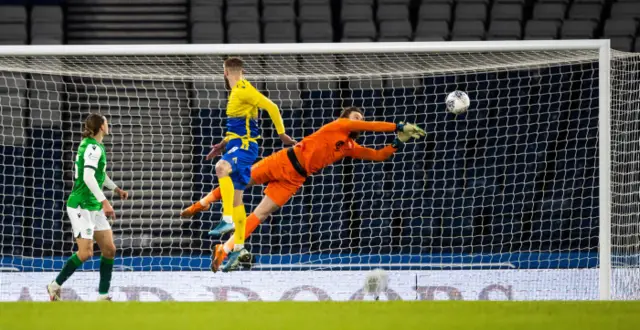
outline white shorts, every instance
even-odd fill
[[[93,239],[94,233],[96,231],[112,230],[111,229],[110,223],[102,210],[98,211],[93,211],[85,210],[79,207],[75,208],[67,207],[67,212],[71,221],[74,238]]]

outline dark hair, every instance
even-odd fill
[[[95,113],[91,113],[86,119],[84,125],[84,129],[82,133],[82,137],[84,138],[96,135],[100,130],[104,123],[105,119],[102,115]]]
[[[357,107],[348,107],[344,109],[343,110],[340,115],[339,118],[349,118],[349,116],[352,112],[356,112],[361,114],[362,116],[363,114],[363,113],[361,109]]]
[[[244,66],[244,64],[243,60],[238,57],[229,57],[231,58],[227,58],[224,62],[224,66],[225,68],[233,71],[242,70]]]

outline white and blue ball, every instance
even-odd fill
[[[446,105],[447,111],[457,115],[466,112],[470,105],[470,101],[469,97],[466,92],[460,91],[455,91],[447,95],[446,101]]]

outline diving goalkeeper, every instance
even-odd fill
[[[425,135],[424,131],[412,124],[398,124],[383,122],[366,122],[360,109],[355,107],[351,107],[344,110],[338,119],[322,127],[316,132],[305,138],[293,147],[275,153],[256,163],[251,170],[251,179],[248,186],[259,184],[266,184],[265,196],[253,212],[246,220],[245,237],[249,236],[257,227],[260,223],[289,200],[303,184],[306,177],[346,157],[365,160],[378,161],[383,161],[389,158],[402,144],[410,139]],[[240,261],[248,259],[250,255],[246,249],[232,250],[234,246],[234,240],[232,236],[225,245],[216,245],[211,268],[214,272],[218,270],[223,261],[229,253],[229,260],[222,269],[224,272],[236,269]],[[398,131],[398,136],[390,145],[378,150],[363,147],[355,142],[362,131],[387,132]],[[218,189],[212,191],[210,202],[218,200],[220,195]]]

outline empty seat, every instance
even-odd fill
[[[27,44],[27,32],[25,24],[0,24],[0,44],[6,45],[19,44]]]
[[[221,22],[197,22],[192,25],[191,38],[193,43],[224,43],[224,30],[223,26]]]
[[[294,7],[285,5],[280,5],[278,6],[264,6],[262,14],[262,22],[294,22],[296,18]]]
[[[371,6],[367,5],[343,5],[341,13],[341,18],[342,22],[351,21],[369,21],[373,19],[373,11]]]
[[[231,1],[227,1],[227,5],[230,5],[228,4],[233,3],[233,5],[244,6],[249,6],[258,7],[260,0],[233,0]]]
[[[574,0],[573,2],[574,4],[583,3],[593,3],[604,4],[605,0]],[[619,0],[622,1],[627,1],[625,0]],[[635,0],[630,0],[633,1],[637,1]]]
[[[496,4],[520,4],[524,5],[526,1],[527,0],[496,0],[495,3]]]
[[[401,37],[379,37],[377,41],[378,42],[406,42],[411,40],[411,38]]]
[[[482,3],[461,3],[457,5],[455,12],[455,20],[478,20],[483,22],[486,21],[487,15],[487,9],[486,4]]]
[[[407,20],[399,20],[397,21],[384,21],[380,23],[379,35],[382,40],[379,41],[407,41],[411,39],[412,31],[411,23]]]
[[[610,44],[611,48],[617,50],[621,51],[630,52],[633,50],[633,43],[634,39],[630,37],[612,37],[610,40]]]
[[[493,6],[491,13],[491,20],[516,20],[521,21],[523,14],[523,8],[522,4],[516,3],[498,3]]]
[[[561,28],[561,39],[589,39],[595,37],[595,29],[597,28],[597,24],[595,21],[587,20],[566,20],[563,24]]]
[[[559,23],[555,21],[549,21],[531,20],[526,23],[525,32],[525,39],[553,39],[557,38],[558,33]]]
[[[409,20],[409,15],[408,6],[404,5],[379,5],[377,11],[377,22],[392,20]]]
[[[363,42],[371,42],[375,41],[371,38],[343,38],[339,41],[342,42],[348,43]]]
[[[483,37],[476,35],[475,36],[467,35],[463,36],[459,35],[453,35],[451,39],[451,41],[482,41],[483,39]]]
[[[354,5],[352,4],[360,5],[364,5],[373,6],[374,2],[374,0],[343,0],[342,3],[348,5]]]
[[[416,36],[418,37],[414,37],[414,41],[434,42],[438,42],[445,41],[447,40],[443,37],[433,36]]]
[[[431,40],[431,38],[441,38],[444,40],[448,39],[449,35],[449,29],[448,25],[446,21],[420,21],[417,25],[416,30],[414,34],[414,40],[422,41]]]
[[[31,44],[36,45],[56,45],[63,44],[63,39],[52,38],[46,37],[41,37],[37,36],[31,38]]]
[[[25,7],[21,6],[0,6],[0,23],[26,23],[27,19],[26,11]]]
[[[451,4],[445,3],[423,3],[419,11],[419,20],[440,20],[451,21]]]
[[[379,0],[376,2],[380,5],[389,4],[396,4],[409,5],[411,2],[411,0]]]
[[[300,6],[309,5],[322,5],[329,6],[331,2],[331,0],[298,0],[298,2]]]
[[[63,15],[61,7],[57,6],[34,6],[31,11],[31,23],[41,23],[62,22],[63,20]]]
[[[295,24],[291,22],[273,22],[265,24],[264,29],[264,41],[267,43],[293,43],[297,42],[297,38],[296,34],[297,30]]]
[[[487,0],[457,0],[457,3],[482,3],[487,4],[491,1]]]
[[[331,9],[329,6],[315,5],[306,5],[304,6],[300,6],[298,19],[302,22],[331,22]]]
[[[453,26],[451,36],[452,34],[452,40],[476,40],[481,39],[484,35],[484,26],[483,22],[478,20],[474,21],[462,21],[456,20]]]
[[[569,19],[583,19],[590,20],[599,21],[601,16],[602,6],[601,4],[574,4],[570,9],[568,15]]]
[[[566,8],[566,4],[560,3],[538,3],[534,6],[533,13],[533,19],[540,20],[554,20],[561,21],[565,16]]]
[[[521,39],[522,35],[520,21],[513,20],[511,21],[492,21],[487,32],[487,40],[516,40]]]
[[[377,36],[377,32],[376,27],[373,21],[363,22],[365,21],[358,21],[354,22],[346,22],[343,26],[343,38],[368,38],[374,41]]]
[[[640,2],[618,2],[613,4],[611,8],[611,13],[610,18],[631,18],[635,19],[640,18]]]
[[[215,6],[222,7],[224,3],[224,0],[191,0],[190,2],[191,6]]]
[[[218,6],[192,6],[190,9],[190,20],[192,23],[199,22],[222,22],[222,9]]]
[[[62,22],[55,23],[36,23],[31,26],[31,34],[32,38],[36,37],[40,38],[51,39],[57,39],[62,40],[63,36]]]
[[[302,42],[333,42],[333,30],[332,25],[328,22],[304,22],[300,24],[300,38]]]
[[[614,36],[612,37],[621,36],[635,36],[637,28],[637,22],[632,19],[610,19],[605,22],[604,31],[604,36]]]
[[[226,15],[226,23],[241,22],[257,22],[260,17],[257,7],[249,6],[231,6],[227,8]]]
[[[262,0],[263,5],[267,6],[272,5],[287,5],[291,6],[295,5],[295,0]]]
[[[261,40],[261,33],[260,26],[258,22],[237,22],[231,23],[227,26],[227,38],[229,43],[259,43]]]

